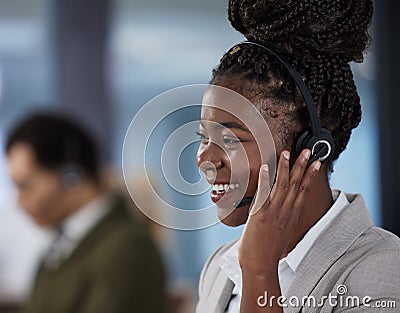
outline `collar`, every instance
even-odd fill
[[[62,234],[64,238],[76,244],[80,242],[89,231],[108,213],[110,209],[109,202],[109,197],[106,195],[101,195],[88,203],[69,216],[63,221],[62,226]]]
[[[44,258],[44,262],[47,267],[53,269],[57,269],[60,265],[63,262],[71,255],[80,242],[89,232],[110,210],[109,197],[104,194],[88,203],[69,216],[57,227],[53,228],[55,234],[52,242]]]
[[[220,260],[220,267],[227,276],[235,285],[233,292],[233,294],[237,294],[241,293],[242,285],[241,269],[239,264],[238,257],[238,248],[241,240],[237,240],[222,256]]]

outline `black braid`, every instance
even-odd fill
[[[249,41],[271,45],[290,61],[304,78],[317,105],[322,125],[330,130],[335,142],[335,153],[332,160],[336,160],[346,147],[353,129],[358,126],[361,119],[360,99],[357,92],[349,62],[362,62],[364,51],[371,40],[368,31],[372,16],[373,8],[372,0],[230,0],[228,8],[229,19],[234,27],[246,36]],[[258,85],[265,97],[273,95],[277,104],[296,104],[299,108],[305,104],[283,66],[275,58],[255,45],[243,45],[235,51],[229,51],[223,56],[219,65],[213,72],[212,83],[217,83],[227,77],[236,76]],[[304,109],[296,118],[302,123],[309,123]]]

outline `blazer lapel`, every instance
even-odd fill
[[[207,311],[215,313],[221,313],[225,312],[225,310],[231,297],[234,286],[234,284],[225,274],[222,270],[220,270],[213,286],[210,291],[209,296],[209,302],[207,306]]]
[[[287,300],[294,296],[301,302],[302,298],[309,295],[324,275],[339,257],[343,255],[353,242],[368,228],[374,224],[371,218],[360,195],[358,195],[354,198],[348,200],[352,203],[347,207],[334,219],[329,227],[319,237],[314,245],[301,263],[287,292],[286,297],[286,303],[290,306],[285,309],[285,313],[296,313],[300,311],[302,307],[291,307]],[[351,196],[345,195],[349,198]]]

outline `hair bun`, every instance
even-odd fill
[[[361,62],[363,58],[363,52],[371,40],[368,31],[373,11],[373,0],[248,0],[229,0],[229,19],[233,27],[243,34],[250,41],[272,44],[288,53],[292,50],[307,50],[312,52],[338,55],[348,62],[353,61]]]

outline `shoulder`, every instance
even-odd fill
[[[350,273],[350,275],[354,277],[360,271],[366,271],[375,267],[379,267],[382,271],[391,269],[393,264],[397,263],[398,269],[400,269],[400,239],[394,234],[384,229],[373,224],[371,219],[369,225],[367,221],[370,217],[364,202],[361,196],[357,195],[352,203],[354,206],[351,223],[346,226],[361,229],[365,227],[363,231],[356,237],[346,252],[347,255],[352,255],[355,257],[354,262],[354,267]],[[364,227],[358,227],[357,222],[365,220],[360,224]]]
[[[204,271],[210,264],[214,264],[216,261],[220,259],[222,255],[223,255],[235,244],[239,241],[239,239],[235,239],[235,240],[225,243],[219,247],[210,255],[205,264],[203,268]]]
[[[133,208],[131,208],[126,199],[118,195],[113,195],[109,201],[110,211],[99,224],[99,228],[102,228],[105,234],[104,236],[104,240],[119,240],[122,238],[138,241],[145,240],[149,240],[151,236],[149,228],[146,224],[133,213]]]
[[[314,247],[314,253],[309,257],[312,258],[313,264],[319,264],[322,254],[330,266],[328,272],[334,276],[327,275],[327,277],[331,277],[332,281],[345,282],[353,286],[358,290],[363,290],[363,286],[368,289],[373,286],[378,281],[392,287],[400,282],[400,277],[397,273],[400,268],[400,239],[392,233],[374,225],[367,209],[361,195],[356,195],[346,194],[349,203],[331,222],[324,232],[320,236]]]
[[[389,273],[393,271],[397,273],[400,268],[400,239],[392,233],[376,226],[372,226],[363,234],[359,237],[356,244],[359,248],[362,247],[363,253],[358,259],[354,268],[350,273],[350,277],[355,277],[363,272],[370,277],[374,275],[373,271],[381,274],[384,272]],[[400,272],[397,276],[400,283]]]
[[[400,307],[400,249],[399,238],[385,234],[383,230],[374,229],[373,232],[377,231],[382,238],[373,249],[368,250],[360,259],[347,276],[343,283],[346,288],[346,294],[359,297],[357,299],[367,299],[369,307],[378,308],[382,305],[387,306],[387,312],[398,312],[390,309]]]
[[[358,239],[357,245],[363,252],[355,261],[351,269],[348,273],[343,283],[347,287],[349,294],[355,295],[361,297],[370,297],[373,301],[377,301],[381,299],[391,299],[397,302],[400,306],[400,239],[395,235],[383,229],[376,226],[372,226],[361,236]]]
[[[131,267],[135,264],[138,265],[149,261],[149,259],[157,260],[161,259],[154,239],[147,225],[132,214],[126,202],[118,198],[113,198],[110,211],[96,227],[93,231],[91,240],[93,248],[91,256],[97,259],[96,264],[101,270],[105,267],[114,267],[114,271],[117,270],[116,264],[127,267]]]
[[[376,245],[374,245],[374,249],[381,250],[386,249],[395,250],[395,251],[400,249],[400,238],[394,234],[380,227],[374,225],[374,226],[370,227],[368,230],[365,235],[369,235],[374,237],[375,239]]]

